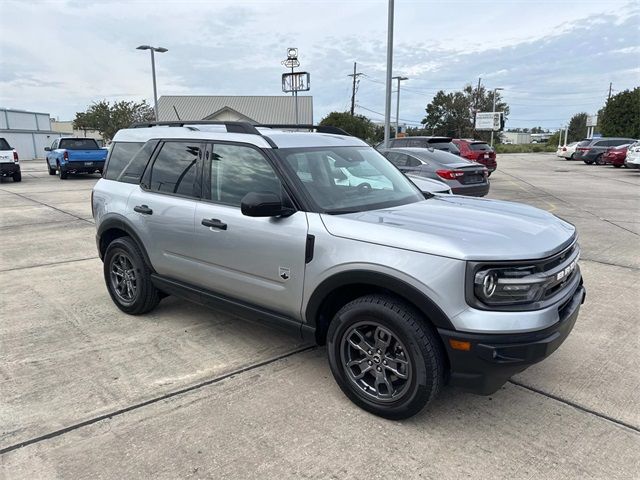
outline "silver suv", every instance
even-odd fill
[[[585,297],[579,266],[575,227],[549,213],[521,204],[449,195],[425,195],[381,154],[360,140],[325,127],[314,132],[290,132],[234,122],[222,124],[173,122],[140,125],[115,134],[103,177],[93,189],[92,205],[97,227],[97,242],[109,294],[118,307],[129,314],[142,314],[155,308],[163,296],[174,295],[259,322],[283,328],[327,347],[330,368],[340,388],[355,404],[382,417],[404,419],[420,411],[446,383],[482,394],[494,393],[513,375],[550,355],[570,333]],[[371,180],[357,185],[344,181],[345,174]]]

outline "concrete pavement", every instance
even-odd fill
[[[322,348],[309,350],[296,339],[171,298],[149,315],[134,317],[123,315],[109,300],[96,254],[89,199],[95,177],[78,177],[64,182],[48,175],[42,162],[23,162],[23,183],[1,182],[0,189],[0,450],[10,450],[0,456],[0,475],[9,478],[453,478],[638,478],[640,474],[640,368],[637,284],[640,276],[639,240],[640,172],[566,162],[546,154],[499,155],[499,169],[492,177],[491,198],[517,200],[549,210],[579,226],[583,251],[581,266],[589,294],[573,333],[552,357],[522,373],[492,397],[479,397],[448,388],[425,412],[405,422],[390,422],[367,414],[350,403],[333,382]]]

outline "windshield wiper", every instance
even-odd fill
[[[347,214],[360,212],[362,210],[344,209],[335,209],[331,210],[326,210],[324,213],[331,215]]]

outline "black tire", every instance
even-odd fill
[[[330,367],[336,382],[348,398],[362,408],[378,416],[395,420],[411,417],[423,409],[439,392],[444,382],[445,362],[443,350],[437,335],[419,312],[395,297],[376,294],[361,297],[347,304],[338,311],[330,324],[327,336],[327,350]],[[352,342],[353,338],[363,340],[357,344],[365,348],[359,348]],[[367,337],[367,328],[372,329],[373,336]],[[353,358],[352,353],[361,356],[362,360]],[[394,363],[395,371],[388,365]],[[358,373],[352,369],[357,365]],[[375,338],[379,333],[381,340]],[[384,378],[384,383],[378,380]]]
[[[572,153],[569,159],[569,160],[573,160],[575,159],[574,156],[575,158],[575,153]]]
[[[594,161],[592,160],[583,160],[583,161],[585,164],[590,165],[594,163]]]
[[[160,300],[159,292],[151,282],[151,270],[145,262],[144,258],[137,244],[130,238],[125,236],[117,238],[109,244],[105,254],[103,268],[104,278],[110,295],[113,301],[123,312],[134,315],[144,314],[154,309],[158,304]],[[125,269],[128,274],[128,278],[133,286],[133,294],[129,296],[124,292],[120,292],[116,286],[117,282],[116,266],[122,265],[118,261],[123,258],[127,259],[131,269]]]
[[[61,167],[59,163],[57,165],[57,172],[59,176],[60,180],[64,180],[68,178],[68,172],[67,172]]]
[[[613,167],[616,168],[620,168],[623,166],[619,164],[613,164]]]
[[[599,154],[595,159],[595,163],[598,165],[605,165],[604,159],[603,158],[603,154]]]
[[[55,168],[51,168],[47,160],[46,163],[49,175],[56,175],[57,171]]]
[[[21,182],[22,179],[21,172],[16,172],[18,173],[14,173],[12,176],[14,182]]]

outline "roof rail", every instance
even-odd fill
[[[247,122],[231,121],[224,121],[197,120],[193,121],[162,121],[140,122],[132,124],[129,128],[146,128],[156,126],[183,127],[187,127],[199,125],[222,125],[226,127],[227,132],[232,133],[242,133],[260,135],[262,134],[255,128],[255,126]]]
[[[260,124],[256,127],[261,127],[277,129],[295,129],[314,130],[318,133],[336,134],[340,135],[353,136],[347,132],[339,127],[323,125],[301,124]]]

